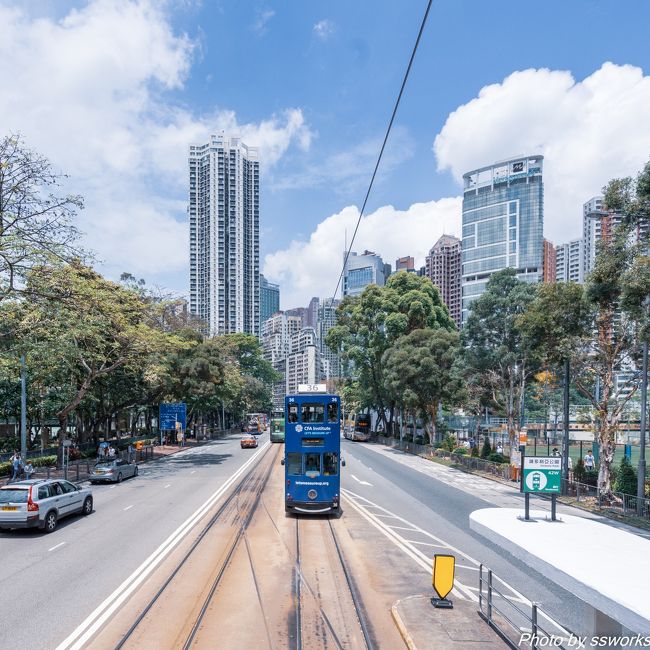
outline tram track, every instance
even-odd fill
[[[255,512],[261,494],[268,481],[280,450],[278,449],[270,455],[272,461],[267,460],[269,456],[267,451],[261,458],[268,461],[268,466],[262,470],[259,465],[242,479],[210,519],[175,566],[169,575],[144,607],[114,649],[120,650],[128,645],[161,599],[170,589],[182,570],[193,557],[206,537],[235,505],[237,525],[228,545],[227,549],[206,596],[184,642],[179,644],[185,649],[189,648],[195,640],[210,604],[231,561],[245,534],[247,528]],[[249,495],[242,505],[239,500],[243,493]]]
[[[308,635],[304,634],[302,628],[310,617],[304,615],[303,610],[315,605],[322,624],[338,650],[362,647],[359,640],[367,650],[373,650],[376,646],[362,601],[330,517],[312,517],[304,519],[296,517],[296,542],[295,571],[297,576],[295,620],[296,630],[296,650],[303,650],[303,638],[313,637],[313,630],[308,630]],[[350,599],[354,621],[350,626],[350,620],[344,620],[342,628],[337,632],[331,616],[326,613],[325,608],[336,601],[325,602],[321,592],[321,585],[312,583],[305,574],[307,570],[303,565],[303,556],[301,552],[301,530],[303,526],[317,527],[324,532],[334,551],[333,556],[338,560],[337,565],[343,578],[342,582]],[[336,578],[334,567],[331,563],[326,566],[322,565],[319,569],[331,572],[331,577]],[[338,604],[343,599],[340,591],[336,590]],[[350,615],[349,607],[344,613]],[[325,542],[322,548],[329,548]],[[300,584],[304,585],[305,589],[301,589]],[[307,596],[311,597],[307,603]],[[347,615],[344,619],[350,619]],[[321,560],[326,558],[322,555]]]

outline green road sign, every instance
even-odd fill
[[[561,481],[562,461],[561,457],[524,457],[523,478],[523,491],[527,492],[553,494],[559,494],[561,490]]]

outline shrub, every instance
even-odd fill
[[[442,447],[448,451],[452,452],[456,447],[456,441],[454,437],[450,434],[446,434],[442,442]]]
[[[508,459],[506,459],[504,455],[500,453],[492,452],[487,458],[487,460],[498,463],[509,463]]]
[[[461,447],[457,447],[453,449],[452,453],[458,455],[467,455],[468,451],[467,448]]]
[[[614,486],[615,491],[625,493],[623,494],[635,495],[637,491],[637,475],[627,456],[622,456]]]
[[[583,483],[584,481],[586,471],[583,459],[579,458],[575,464],[573,471],[574,478],[578,482]]]
[[[486,436],[481,450],[480,457],[484,459],[488,458],[492,452],[492,450],[490,442],[488,437]]]
[[[597,486],[598,476],[598,470],[585,470],[583,482],[588,485],[595,487]]]
[[[479,457],[478,445],[474,445],[471,449],[471,456],[474,457]]]

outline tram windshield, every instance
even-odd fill
[[[337,423],[339,420],[337,403],[333,402],[332,403],[328,403],[327,407],[328,419],[328,423]]]
[[[292,452],[287,454],[287,458],[286,462],[287,468],[287,474],[291,476],[298,476],[302,475],[302,453]]]
[[[297,404],[290,404],[288,407],[288,421],[291,423],[297,423],[298,421],[298,408]]]
[[[321,470],[320,465],[321,457],[321,453],[305,453],[305,474],[310,477],[314,477],[319,475]]]

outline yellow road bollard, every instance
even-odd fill
[[[432,584],[437,596],[430,599],[435,608],[453,608],[453,602],[447,599],[448,594],[452,591],[454,583],[455,567],[455,556],[443,554],[435,554],[433,561],[433,567]]]

